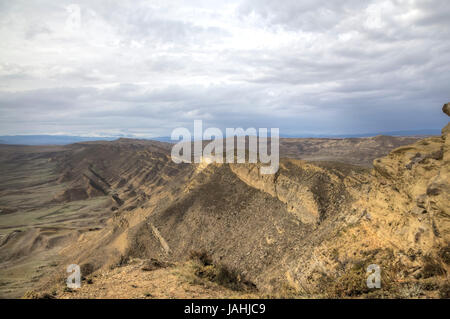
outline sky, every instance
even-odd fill
[[[345,134],[442,128],[449,120],[441,111],[442,105],[450,100],[450,0],[407,0],[377,1],[348,0],[338,1],[320,0],[164,1],[58,0],[0,0],[0,135],[41,134],[59,134],[89,136],[125,136],[144,137],[169,136],[175,127],[192,128],[194,120],[203,120],[204,127],[280,128],[280,134]]]

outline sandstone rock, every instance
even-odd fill
[[[442,130],[442,134],[445,139],[446,135],[449,135],[450,133],[450,123],[448,123]]]
[[[418,196],[416,200],[416,202],[417,206],[421,208],[425,208],[426,200],[426,196],[427,198],[426,194],[421,194],[423,195]]]
[[[443,112],[449,116],[450,116],[450,102],[445,104],[444,103],[443,109],[442,107]]]
[[[416,207],[411,211],[412,214],[417,215],[426,214],[427,212],[424,208]]]
[[[433,184],[428,185],[427,191],[427,195],[430,196],[436,196],[440,194],[441,192],[442,185],[440,185],[436,183],[431,183]]]
[[[160,268],[164,268],[168,266],[168,263],[164,262],[154,258],[150,258],[150,259],[144,261],[143,265],[141,268],[142,271],[152,271]]]

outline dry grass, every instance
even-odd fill
[[[249,292],[254,292],[257,290],[255,285],[247,279],[235,269],[232,269],[226,265],[214,263],[212,258],[204,251],[192,251],[190,255],[193,271],[196,276],[218,284],[234,291]]]
[[[446,274],[446,270],[445,269],[438,260],[429,255],[423,257],[424,266],[422,272],[422,277],[426,279],[427,278],[429,278],[437,276],[441,276]]]

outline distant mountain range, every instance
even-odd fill
[[[52,135],[17,135],[13,136],[0,136],[0,144],[28,145],[63,145],[75,143],[80,142],[100,140],[114,140],[118,138],[114,137],[88,137],[74,136]]]
[[[0,136],[0,144],[23,145],[63,145],[81,142],[101,140],[110,141],[120,138],[121,137],[87,137],[63,135],[16,135],[12,136]],[[281,138],[350,138],[367,137],[379,135],[398,136],[420,136],[439,135],[442,133],[437,129],[425,129],[421,130],[401,131],[380,132],[376,133],[350,134],[338,134],[334,135],[326,134],[281,134]],[[155,137],[153,138],[141,138],[143,139],[156,140],[156,141],[172,143],[177,141],[172,141],[170,137]]]
[[[413,130],[395,131],[375,132],[371,133],[349,134],[279,134],[284,138],[351,138],[366,137],[370,137],[379,135],[394,136],[426,136],[441,135],[441,130],[437,129],[422,129],[420,130]]]

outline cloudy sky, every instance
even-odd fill
[[[169,1],[128,1],[0,0],[0,135],[25,134],[62,134],[96,136],[168,136],[176,126],[192,127],[194,119],[202,119],[205,126],[226,127],[280,127],[280,134],[340,134],[440,128],[448,122],[440,107],[450,99],[450,0],[342,1],[316,0]]]

